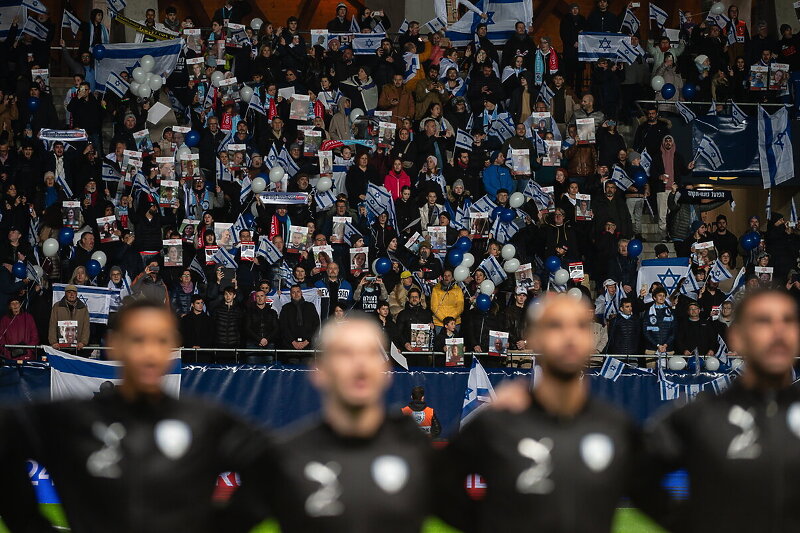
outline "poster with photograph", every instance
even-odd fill
[[[234,103],[240,101],[239,88],[239,84],[236,77],[230,77],[220,81],[218,89],[220,99],[223,104]]]
[[[303,131],[303,152],[305,156],[311,157],[317,154],[320,149],[322,141],[322,132],[314,129],[312,125],[309,129]]]
[[[521,265],[515,273],[515,277],[516,285],[524,288],[528,290],[533,288],[533,274],[532,263],[526,263]]]
[[[310,29],[311,41],[311,45],[320,47],[325,50],[329,49],[328,48],[328,44],[330,36],[329,32],[327,30],[319,29]]]
[[[595,143],[595,130],[594,119],[590,118],[583,119],[576,119],[577,133],[577,144],[591,144]]]
[[[183,248],[181,239],[166,239],[162,241],[164,261],[164,266],[167,267],[183,266]]]
[[[770,283],[773,277],[774,267],[765,267],[755,266],[754,271],[760,282],[765,283]]]
[[[176,180],[175,161],[173,157],[157,157],[156,162],[158,166],[158,178],[162,180]]]
[[[392,110],[375,110],[373,114],[376,119],[380,122],[390,122],[392,117]]]
[[[352,217],[346,217],[334,216],[332,220],[332,231],[330,239],[330,242],[336,244],[341,244],[345,242],[344,236],[346,225],[352,221]]]
[[[410,325],[411,333],[411,343],[412,351],[431,351],[432,333],[431,324],[419,324],[413,323]]]
[[[508,350],[509,340],[509,336],[508,332],[489,330],[489,345],[488,354],[494,356],[501,356],[506,354]]]
[[[379,147],[391,148],[393,146],[396,128],[396,124],[392,122],[379,122]]]
[[[148,129],[144,129],[133,133],[133,137],[137,151],[149,153],[153,151],[153,146],[149,131]]]
[[[74,320],[57,320],[58,338],[58,343],[63,347],[77,347],[78,329],[78,321]]]
[[[490,228],[489,219],[489,212],[482,212],[470,211],[470,233],[472,238],[488,238]]]
[[[756,64],[750,67],[750,91],[763,91],[768,89],[769,67]]]
[[[350,270],[352,275],[357,276],[361,274],[364,270],[368,269],[368,259],[369,247],[358,247],[356,248],[350,248]]]
[[[160,182],[159,193],[159,205],[168,208],[177,208],[180,204],[178,194],[179,182],[175,180],[163,180]]]
[[[691,256],[692,262],[699,266],[708,266],[714,263],[717,258],[716,250],[713,241],[706,242],[697,242],[691,245],[692,252]]]
[[[227,166],[232,172],[247,167],[246,154],[246,150],[247,148],[245,144],[237,144],[231,143],[226,146],[227,162]]]
[[[106,243],[120,240],[119,236],[114,232],[119,230],[119,224],[114,214],[110,216],[102,217],[96,219],[100,240],[101,243]]]
[[[202,52],[202,47],[201,28],[185,28],[183,31],[185,42],[185,46],[190,49],[199,54]],[[201,59],[198,63],[202,64],[205,58],[201,57],[186,59],[187,65],[191,59]]]
[[[31,77],[34,83],[38,84],[40,91],[46,93],[50,93],[50,75],[48,69],[31,69]]]
[[[228,223],[214,222],[214,230],[216,241],[216,246],[230,249],[235,245],[233,236],[232,223]]]
[[[528,149],[512,149],[511,152],[512,170],[517,175],[529,175],[531,171],[530,153]]]
[[[425,239],[419,232],[415,232],[407,241],[405,244],[405,248],[413,254],[417,254],[419,250],[419,246]]]
[[[531,114],[530,119],[531,128],[534,133],[538,133],[542,135],[547,132],[551,131],[552,124],[551,115],[549,112],[535,112]]]
[[[539,206],[537,201],[537,207],[540,212],[548,213],[552,213],[555,211],[554,188],[553,186],[544,186],[546,187],[541,187],[542,191],[547,194],[548,198],[548,206]]]
[[[216,264],[214,257],[217,252],[219,247],[215,245],[209,245],[204,248],[205,256],[205,261],[206,265],[212,265]]]
[[[332,151],[329,150],[325,151],[318,151],[318,156],[320,172],[320,177],[333,177],[333,155]]]
[[[571,280],[580,283],[584,280],[585,276],[584,271],[584,266],[582,262],[573,262],[568,264],[568,272]]]
[[[561,148],[561,141],[551,140],[545,140],[544,142],[546,146],[546,152],[542,160],[542,166],[560,166],[562,157]]]
[[[428,226],[428,238],[433,250],[436,252],[444,252],[447,248],[447,226]]]
[[[289,242],[286,247],[287,247],[288,251],[297,253],[308,250],[309,228],[305,226],[290,226]]]
[[[587,194],[580,194],[576,194],[576,207],[575,205],[576,220],[581,221],[585,221],[592,220],[593,216],[591,208],[591,196]]]
[[[183,241],[192,245],[195,241],[197,233],[197,228],[200,221],[188,219],[184,219],[179,227],[179,231],[181,235]]]
[[[63,226],[69,227],[75,230],[79,229],[83,224],[83,217],[79,201],[66,200],[62,202],[62,222]]]
[[[295,120],[304,122],[308,120],[310,97],[306,94],[293,94],[290,102],[290,112],[289,116],[290,120]]]
[[[192,179],[200,176],[199,159],[199,154],[182,154],[180,158],[180,176],[186,179]]]
[[[328,264],[332,262],[333,250],[331,245],[324,245],[320,246],[313,246],[312,251],[314,258],[316,268],[321,269],[326,271]]]
[[[789,65],[781,63],[770,63],[769,85],[769,89],[783,93],[787,89],[789,74]]]
[[[240,259],[244,261],[248,261],[252,262],[255,258],[255,251],[256,247],[254,241],[243,241],[239,243],[240,249]]]
[[[464,338],[453,337],[453,338],[445,338],[445,366],[451,367],[454,366],[464,366]]]

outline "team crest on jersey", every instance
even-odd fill
[[[800,439],[800,403],[794,402],[789,408],[787,412],[787,424],[791,431]]]
[[[759,431],[755,423],[755,418],[752,412],[737,405],[731,407],[728,416],[728,422],[739,429],[740,433],[733,438],[728,447],[727,454],[727,459],[754,459],[760,456],[761,452],[761,447],[758,441],[759,435]]]
[[[192,432],[188,425],[183,421],[172,419],[166,419],[156,423],[154,433],[155,441],[160,451],[169,459],[176,460],[180,458],[185,454],[192,442]]]
[[[384,455],[375,459],[372,464],[371,470],[374,481],[381,489],[388,493],[393,494],[398,492],[407,484],[409,475],[409,468],[408,464],[403,458],[393,455]]]
[[[553,491],[554,483],[549,477],[552,471],[552,459],[550,453],[553,447],[553,441],[547,437],[538,440],[531,438],[524,438],[519,441],[517,449],[519,454],[532,461],[532,465],[520,473],[517,479],[516,485],[518,492],[525,494],[547,494]]]
[[[650,323],[654,325],[657,323],[657,317],[654,315],[653,315],[649,317],[649,319]]]
[[[593,472],[598,473],[606,469],[613,459],[615,453],[614,444],[611,438],[605,434],[597,433],[592,433],[587,435],[581,440],[580,449],[581,456],[584,462]]]

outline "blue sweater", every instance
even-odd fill
[[[484,188],[489,197],[494,199],[499,189],[503,188],[507,190],[511,193],[515,190],[515,184],[510,171],[507,167],[498,165],[491,165],[484,170],[483,177]]]

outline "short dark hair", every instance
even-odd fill
[[[653,298],[654,297],[658,294],[663,293],[666,297],[667,293],[666,289],[662,287],[657,287],[659,288],[654,289],[652,293]]]
[[[725,220],[727,223],[727,219],[726,215],[722,214],[719,214],[716,218],[716,222],[718,222],[721,220]]]
[[[754,301],[764,297],[775,296],[784,298],[791,302],[796,315],[798,313],[797,302],[786,290],[778,288],[766,288],[762,289],[757,289],[747,292],[743,298],[735,305],[732,324],[737,325],[741,323],[746,313],[747,309]]]
[[[416,386],[412,388],[411,392],[411,396],[412,400],[419,401],[424,397],[425,391],[424,387],[422,386]]]
[[[629,304],[627,303],[633,304],[633,299],[631,298],[625,297],[620,300],[619,305],[621,307],[626,304]]]
[[[223,291],[223,293],[230,293],[235,295],[236,293],[236,289],[232,286],[227,286]]]
[[[455,322],[456,320],[455,318],[451,316],[448,316],[443,319],[443,325],[446,325],[452,322]]]
[[[420,295],[420,298],[422,294],[420,289],[416,287],[413,287],[407,291],[408,296],[409,296],[413,293],[416,293]]]

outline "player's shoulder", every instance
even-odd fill
[[[622,426],[627,426],[634,425],[633,419],[625,410],[618,406],[594,395],[590,395],[587,401],[587,404],[584,410],[585,415],[593,419]]]

